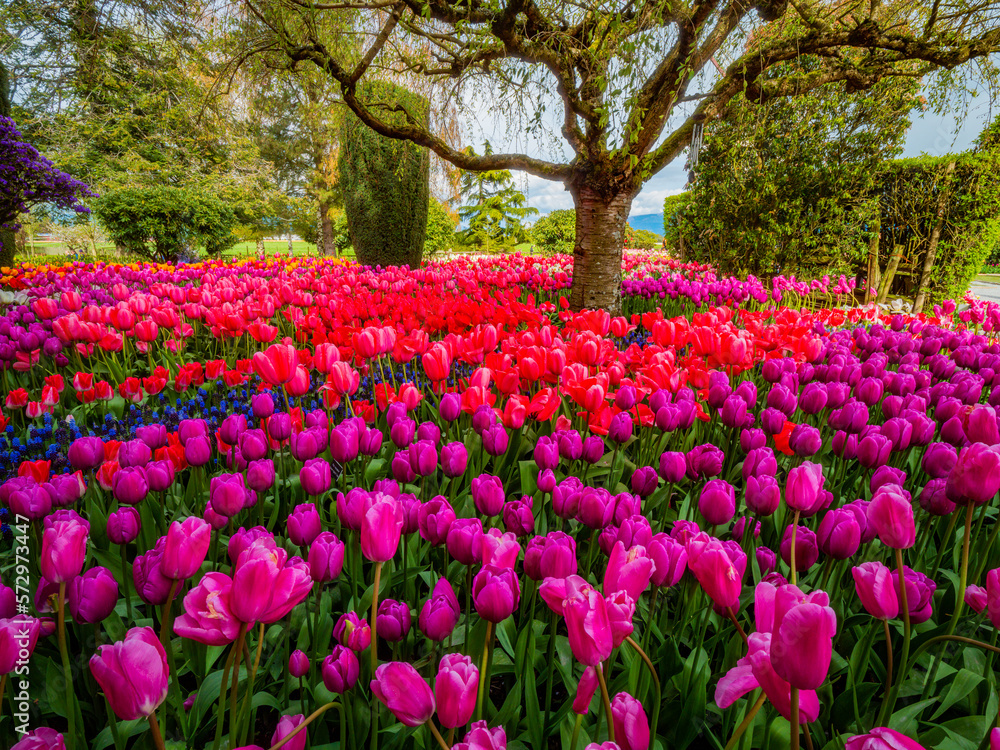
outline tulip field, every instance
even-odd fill
[[[630,250],[624,258],[621,315],[568,309],[573,259],[512,256],[430,262],[418,269],[372,268],[330,258],[209,261],[188,265],[78,263],[6,269],[0,281],[0,521],[0,749],[343,750],[671,750],[698,749],[999,750],[1000,705],[996,664],[1000,623],[1000,307],[969,298],[914,317],[857,304],[853,280],[725,279],[710,268]]]

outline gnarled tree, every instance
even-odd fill
[[[241,0],[260,28],[253,40],[299,61],[311,61],[339,83],[344,101],[363,123],[386,137],[415,141],[462,169],[479,171],[517,169],[565,184],[577,207],[572,307],[619,307],[620,261],[629,207],[644,182],[683,152],[697,124],[723,116],[739,93],[748,103],[799,95],[825,83],[842,82],[851,90],[864,89],[889,76],[920,76],[975,60],[992,77],[989,55],[1000,50],[1000,0],[760,0],[335,0]],[[491,93],[495,112],[515,111],[514,103],[541,91],[529,131],[544,127],[546,96],[555,97],[561,109],[558,128],[571,156],[560,161],[518,152],[475,155],[453,145],[416,121],[391,123],[382,104],[362,95],[359,85],[364,79],[386,77],[399,81],[409,76],[457,81],[456,92]],[[327,21],[337,15],[349,17],[357,39],[356,52],[344,54],[324,29],[344,26]],[[786,64],[787,73],[768,74],[802,55],[813,55],[819,63],[806,71]]]

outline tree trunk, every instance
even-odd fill
[[[881,287],[878,296],[876,300],[878,304],[884,304],[888,299],[896,272],[904,251],[904,246],[900,245],[896,245],[894,249],[885,273],[882,279]]]
[[[288,255],[290,258],[293,254],[293,241],[291,229],[290,227],[287,238],[288,248]]]
[[[922,312],[929,290],[931,279],[931,274],[935,263],[937,251],[944,225],[944,219],[950,195],[950,179],[957,163],[953,160],[946,165],[943,175],[942,184],[939,193],[935,224],[930,237],[928,247],[924,257],[922,269],[912,311],[913,315]]]
[[[256,237],[256,248],[259,258],[263,259],[265,256],[265,245],[263,237]]]
[[[881,271],[879,261],[880,231],[880,221],[876,226],[875,232],[870,242],[869,247],[867,279],[864,303],[872,302],[876,297],[878,292],[881,279]]]
[[[13,267],[16,247],[15,238],[15,233],[11,230],[6,228],[0,227],[0,267]]]
[[[585,186],[572,190],[576,213],[573,284],[570,295],[570,304],[573,311],[588,308],[603,308],[616,315],[621,309],[621,266],[627,221],[634,193],[622,193],[609,197],[600,194],[592,188]]]
[[[319,250],[321,255],[329,256],[337,254],[334,235],[333,223],[330,217],[330,207],[326,201],[320,200],[318,206],[320,225],[320,241]]]

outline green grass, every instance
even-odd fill
[[[58,263],[72,260],[65,245],[56,241],[35,241],[33,254],[18,254],[15,258],[15,263],[26,261],[37,263]],[[237,244],[222,253],[223,258],[253,258],[257,256],[257,246],[255,240]],[[317,255],[316,245],[296,239],[292,245],[292,257],[305,257]],[[265,254],[287,256],[288,250],[287,239],[278,241],[265,241]],[[107,257],[115,253],[115,246],[110,243],[97,245],[100,260],[117,259]],[[135,262],[143,259],[130,255],[120,257],[121,262]],[[344,257],[353,257],[353,251],[347,251]],[[87,254],[81,259],[90,260],[91,256]],[[206,254],[201,256],[207,258]]]

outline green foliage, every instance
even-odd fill
[[[575,242],[576,220],[576,212],[572,209],[559,209],[539,218],[532,227],[530,233],[531,240],[543,253],[552,254],[560,253],[572,254]]]
[[[346,216],[352,245],[360,263],[371,265],[398,265],[419,266],[423,254],[428,218],[429,182],[429,153],[427,149],[403,140],[385,138],[366,126],[356,116],[346,117],[342,134],[339,167]],[[405,125],[409,117],[427,127],[429,122],[429,104],[426,98],[389,83],[376,81],[359,86],[359,95],[371,102],[379,102],[387,111],[382,115],[396,126]]]
[[[528,233],[522,222],[525,218],[538,213],[537,209],[526,206],[526,196],[515,187],[511,172],[506,170],[479,172],[462,172],[460,187],[463,204],[459,209],[459,216],[469,226],[462,232],[465,243],[484,252],[502,252],[525,240]],[[488,155],[493,152],[488,142],[484,151]]]
[[[783,273],[810,276],[851,272],[867,250],[878,208],[873,192],[878,164],[900,152],[916,97],[917,82],[910,79],[889,79],[861,92],[845,94],[841,87],[825,85],[802,97],[777,98],[759,106],[740,96],[731,102],[726,118],[707,124],[691,190],[684,197],[672,196],[665,202],[665,222],[669,246],[682,240],[687,259],[713,263],[725,272],[768,277]],[[810,58],[802,58],[793,65],[806,75],[818,63]],[[783,68],[768,75],[789,72]]]
[[[961,297],[989,257],[1000,250],[1000,144],[989,135],[998,123],[994,120],[972,151],[958,155],[900,160],[887,163],[881,169],[878,192],[881,204],[880,262],[884,267],[896,246],[902,246],[904,254],[891,291],[895,294],[915,294],[919,283],[922,266],[938,216],[943,190],[945,195],[942,229],[928,292],[928,303],[933,304],[945,299]],[[951,161],[956,164],[950,175],[946,168]]]
[[[458,222],[458,217],[448,211],[447,207],[432,196],[429,201],[429,205],[425,246],[425,252],[431,254],[448,251],[454,245],[455,232]]]
[[[628,226],[626,232],[626,247],[633,249],[645,249],[649,250],[661,247],[663,242],[663,238],[655,233],[648,230],[640,229],[636,230]]]
[[[96,201],[95,214],[112,240],[127,251],[143,257],[165,261],[175,260],[199,246],[211,255],[221,252],[235,244],[237,238],[233,231],[236,220],[234,212],[226,202],[214,196],[193,190],[166,186],[154,186],[143,188],[123,188],[107,192]]]

